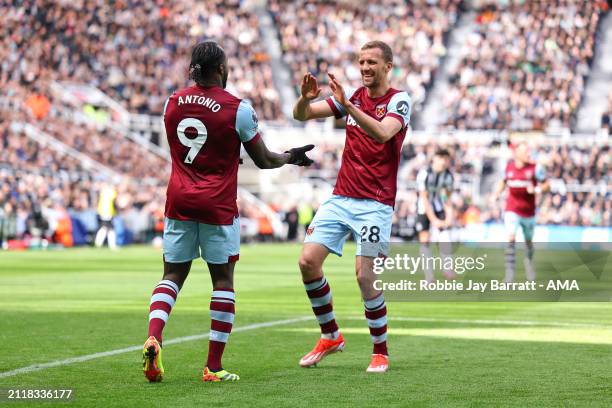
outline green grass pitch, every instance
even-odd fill
[[[307,316],[309,320],[232,333],[224,358],[224,366],[242,376],[240,383],[204,384],[199,380],[207,350],[206,338],[167,345],[164,349],[165,380],[158,384],[148,384],[142,375],[140,350],[3,378],[1,373],[27,366],[139,345],[145,341],[150,292],[161,277],[161,252],[150,247],[131,247],[117,251],[86,249],[40,252],[0,252],[0,387],[38,388],[74,388],[74,400],[63,405],[77,407],[266,407],[347,407],[368,406],[385,407],[430,406],[501,407],[612,406],[612,306],[608,303],[389,303],[389,325],[390,371],[384,375],[364,373],[372,350],[353,270],[354,247],[348,246],[344,257],[329,256],[325,270],[333,291],[336,316],[346,340],[346,351],[326,358],[317,368],[301,369],[297,360],[313,346],[319,334],[300,280],[297,264],[300,245],[288,244],[266,245],[244,245],[236,271],[237,312],[235,327]],[[203,262],[196,261],[164,332],[164,340],[205,333],[209,327],[208,307],[211,284]],[[18,402],[9,406],[35,406],[29,402]]]

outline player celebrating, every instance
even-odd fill
[[[534,250],[532,242],[535,226],[536,194],[548,191],[549,187],[542,167],[531,162],[528,144],[524,141],[517,144],[514,149],[514,160],[507,163],[505,171],[505,178],[501,180],[493,196],[494,203],[498,200],[505,188],[508,187],[508,191],[504,216],[504,223],[508,236],[508,244],[505,257],[505,282],[513,282],[515,278],[515,240],[518,227],[522,228],[526,248],[524,261],[526,278],[530,281],[535,280],[536,276],[533,261]]]
[[[426,169],[422,169],[417,176],[417,187],[418,193],[416,229],[421,247],[421,253],[428,258],[432,256],[430,245],[430,226],[436,227],[440,232],[440,251],[446,253],[445,256],[450,256],[450,236],[447,240],[442,238],[443,232],[452,225],[454,214],[449,200],[453,190],[454,180],[452,174],[449,170],[450,160],[450,152],[445,149],[438,149],[435,153],[430,166]],[[427,266],[424,270],[425,279],[431,283],[435,278],[429,262]],[[450,279],[455,277],[453,270],[447,270],[444,275]]]
[[[311,103],[321,92],[316,80],[310,73],[305,74],[301,86],[301,95],[294,108],[294,118],[301,121],[332,116],[339,118],[346,116],[346,141],[341,165],[332,197],[320,207],[308,229],[299,262],[305,288],[315,315],[320,325],[322,335],[314,349],[299,360],[302,367],[313,366],[327,355],[344,348],[344,341],[334,317],[330,287],[323,274],[322,264],[330,252],[341,256],[343,245],[348,233],[352,233],[357,243],[356,274],[365,307],[365,313],[374,347],[368,372],[384,372],[388,369],[386,304],[382,293],[373,288],[374,275],[372,269],[374,257],[387,254],[390,235],[401,147],[408,127],[411,109],[411,101],[407,93],[389,87],[388,74],[393,66],[392,49],[382,41],[371,41],[362,46],[358,57],[363,86],[354,91],[345,92],[333,74],[329,74],[333,96],[325,100]]]
[[[161,357],[162,332],[178,294],[190,270],[192,261],[200,256],[207,262],[213,285],[210,307],[211,325],[207,363],[203,373],[203,381],[236,381],[239,377],[222,369],[221,358],[233,325],[235,297],[233,286],[234,265],[239,256],[240,231],[236,201],[237,195],[237,175],[241,143],[259,168],[276,168],[288,163],[307,167],[313,162],[304,154],[315,146],[309,145],[280,154],[268,151],[258,132],[257,115],[249,104],[224,90],[228,75],[228,63],[224,50],[214,41],[205,41],[196,45],[192,52],[189,77],[197,84],[176,92],[169,98],[164,109],[164,119],[172,160],[172,171],[167,191],[163,244],[164,272],[162,280],[156,286],[151,297],[149,319],[149,337],[144,345],[143,358],[145,376],[152,382],[161,381],[164,373]]]

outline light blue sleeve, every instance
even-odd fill
[[[256,112],[250,104],[246,100],[242,100],[239,105],[236,116],[236,121],[235,128],[240,138],[241,142],[245,143],[253,139],[258,132],[258,120]]]
[[[337,113],[335,110],[334,114],[337,119],[341,118],[347,115],[347,113],[344,107],[337,102],[335,98],[332,96],[327,99],[333,103],[337,111]],[[345,95],[346,99],[350,99],[353,95],[356,90],[355,88],[349,88],[345,89]]]
[[[403,127],[405,127],[409,125],[412,108],[412,104],[411,99],[407,92],[403,91],[396,94],[392,97],[387,106],[387,116],[391,115],[402,119]]]
[[[544,166],[537,164],[535,168],[535,177],[538,182],[542,182],[546,180],[546,174]]]

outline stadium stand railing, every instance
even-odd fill
[[[84,169],[90,172],[94,172],[100,174],[103,178],[120,180],[123,176],[111,168],[94,160],[90,157],[71,147],[43,131],[30,123],[22,122],[12,122],[11,127],[13,132],[21,132],[38,143],[43,146],[48,146],[57,151],[72,157],[80,161]]]

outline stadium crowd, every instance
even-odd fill
[[[10,114],[7,110],[5,116],[11,118],[13,122],[30,123],[38,130],[42,131],[56,139],[119,173],[135,177],[149,183],[156,183],[160,180],[166,180],[169,175],[169,165],[165,160],[143,148],[133,141],[109,127],[88,119],[83,115],[77,115],[78,111],[76,107],[70,105],[46,91],[44,87],[37,85],[32,87],[21,85],[14,81],[8,81],[0,92],[0,96],[7,96],[18,103],[13,104]],[[32,99],[46,101],[47,108],[42,111],[37,104],[28,103]]]
[[[606,2],[585,0],[567,2],[556,0],[552,1],[501,2],[484,0],[476,18],[477,25],[475,30],[467,35],[461,51],[461,61],[451,74],[451,87],[444,100],[447,113],[446,124],[462,129],[485,129],[542,130],[552,123],[565,127],[570,127],[584,90],[585,77],[589,72],[594,53],[595,35],[602,10],[607,9]]]
[[[375,37],[387,42],[394,51],[394,68],[391,74],[391,85],[397,88],[409,90],[417,111],[423,102],[442,58],[447,52],[445,45],[446,35],[458,18],[460,0],[444,0],[424,2],[407,2],[400,0],[386,0],[365,3],[344,1],[334,2],[324,2],[313,0],[271,0],[268,5],[280,33],[284,59],[294,76],[293,83],[298,86],[304,73],[310,71],[322,83],[327,83],[327,70],[331,70],[349,86],[355,88],[361,86],[357,57],[360,46]]]
[[[106,184],[101,175],[96,173],[94,169],[87,169],[82,166],[81,161],[30,139],[23,133],[12,128],[7,120],[0,120],[0,241],[6,245],[11,241],[17,246],[36,246],[46,242],[56,242],[66,246],[91,242],[98,227],[97,207],[100,190]],[[120,236],[120,243],[127,243],[133,240],[149,240],[162,229],[160,222],[163,218],[163,207],[164,187],[134,182],[127,177],[119,180],[113,180],[117,185],[116,208],[123,216],[117,220],[123,222],[115,226],[125,233]]]
[[[261,118],[273,121],[281,116],[279,93],[274,87],[270,58],[262,41],[257,16],[243,7],[242,0],[148,2],[139,0],[108,2],[99,0],[87,1],[14,0],[0,3],[0,244],[39,245],[47,241],[67,245],[92,242],[99,225],[98,207],[101,191],[110,185],[116,192],[113,208],[119,243],[151,240],[163,230],[163,206],[169,163],[106,124],[87,119],[87,106],[71,105],[52,91],[52,81],[76,81],[96,86],[135,113],[160,114],[166,96],[186,84],[190,49],[198,39],[215,38],[222,43],[230,59],[229,90],[252,101]],[[602,1],[500,2],[482,1],[477,17],[477,29],[466,37],[460,63],[451,76],[451,87],[444,101],[448,113],[447,124],[462,129],[542,129],[554,121],[569,127],[585,86],[583,82],[593,55],[596,29],[603,5]],[[329,68],[350,86],[358,86],[360,76],[355,60],[360,45],[374,37],[390,42],[396,55],[391,85],[409,90],[418,110],[446,52],[447,34],[459,18],[461,0],[441,0],[422,3],[391,0],[370,3],[270,0],[267,6],[278,29],[285,63],[290,67],[296,86],[305,70],[313,72],[323,84]],[[538,223],[611,227],[612,207],[610,196],[610,147],[602,145],[584,147],[574,144],[540,149],[538,158],[556,184],[554,193],[542,195]],[[443,146],[452,152],[451,170],[455,175],[457,192],[452,203],[458,215],[457,227],[478,222],[500,222],[502,205],[474,195],[472,180],[488,178],[494,171],[499,146],[454,142]],[[315,211],[318,203],[263,207],[240,197],[239,209],[243,222],[243,235],[253,239],[269,240],[275,237],[270,211],[277,211],[288,227],[288,239],[296,239]],[[394,229],[395,235],[408,237],[416,214],[415,174],[427,164],[439,143],[409,144],[403,148]],[[322,143],[314,152],[315,166],[299,170],[303,179],[320,179],[333,185],[343,152],[338,145]],[[13,123],[27,123],[121,175],[115,179],[106,178],[76,158],[30,138]],[[602,127],[611,130],[612,92],[609,109],[602,119]]]
[[[90,1],[13,0],[0,3],[0,89],[12,80],[29,85],[45,80],[78,81],[96,86],[123,104],[131,112],[160,114],[166,96],[186,84],[190,48],[198,39],[215,38],[221,42],[230,58],[230,90],[252,101],[262,119],[279,119],[281,115],[279,94],[274,85],[270,57],[262,41],[258,18],[241,0],[230,0],[150,2],[138,0],[112,2]],[[451,75],[452,86],[444,102],[448,112],[447,124],[460,128],[478,129],[543,129],[551,122],[570,127],[584,88],[584,78],[589,72],[601,11],[607,9],[605,1],[502,2],[483,0],[478,2],[477,28],[464,39],[461,62]],[[447,34],[457,21],[462,5],[461,0],[444,0],[421,2],[386,0],[371,3],[270,0],[267,6],[278,29],[284,60],[294,75],[293,82],[297,87],[304,72],[310,69],[324,83],[328,67],[352,86],[359,86],[359,71],[355,61],[359,45],[377,37],[390,43],[395,53],[395,65],[392,75],[392,85],[410,92],[417,112],[447,50]]]
[[[29,139],[24,134],[12,129],[7,121],[0,121],[0,238],[6,243],[8,239],[22,239],[23,244],[36,237],[67,244],[66,231],[80,228],[81,244],[91,242],[99,224],[97,214],[98,198],[102,187],[106,185],[100,176],[85,168],[75,159]],[[556,183],[555,192],[541,196],[538,223],[545,224],[612,227],[612,207],[609,192],[610,151],[608,146],[602,145],[588,148],[576,147],[545,147],[540,150],[538,161],[546,166],[548,177]],[[474,176],[483,177],[491,174],[498,146],[478,147],[460,143],[444,146],[452,151],[451,171],[455,174],[456,188],[452,198],[452,205],[457,216],[456,227],[481,222],[500,222],[503,210],[503,202],[490,203],[486,196],[474,201],[473,189]],[[163,204],[165,185],[161,182],[155,185],[137,182],[135,178],[126,177],[121,180],[113,180],[117,191],[116,206],[116,228],[121,232],[118,240],[120,244],[132,241],[148,241],[162,232]],[[431,143],[423,145],[407,145],[404,149],[394,223],[394,234],[406,238],[413,237],[417,195],[413,183],[415,172],[427,165],[438,144]],[[267,240],[276,238],[271,219],[261,208],[239,198],[243,237],[248,239]],[[340,149],[328,147],[316,150],[317,169],[310,169],[302,176],[325,178],[331,184],[341,156]],[[291,233],[288,237],[295,240],[299,237],[296,208],[270,205],[285,221]],[[299,216],[302,227],[308,224],[312,214]],[[576,185],[587,189],[583,192],[567,189]],[[472,160],[468,163],[462,159],[468,151]]]
[[[191,47],[202,38],[215,38],[223,45],[230,59],[230,90],[252,101],[262,118],[275,119],[280,116],[279,95],[273,85],[269,57],[260,38],[257,16],[240,7],[241,0],[228,0],[151,2],[138,0],[110,2],[100,0],[90,1],[13,0],[0,3],[0,89],[10,80],[32,85],[42,80],[77,81],[94,85],[125,105],[130,112],[160,114],[165,100],[173,91],[187,84],[188,66]]]

